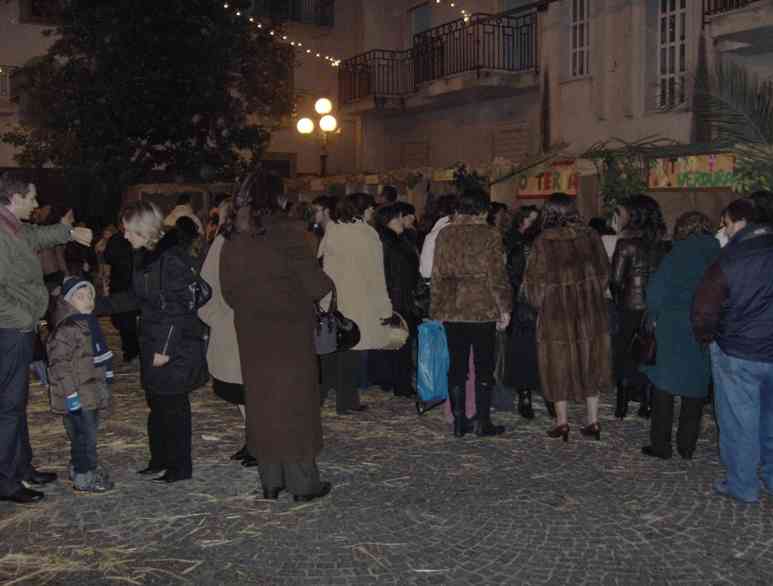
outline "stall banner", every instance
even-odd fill
[[[711,154],[709,155],[697,155],[670,159],[668,158],[654,160],[650,165],[649,182],[649,189],[688,189],[731,188],[734,182],[734,176],[736,161],[734,155],[726,154]]]
[[[546,198],[556,192],[561,192],[573,196],[577,195],[578,178],[576,165],[574,161],[553,162],[546,171],[530,175],[523,175],[517,178],[518,198],[524,199]]]

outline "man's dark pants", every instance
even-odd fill
[[[29,368],[33,355],[33,333],[12,329],[0,329],[0,496],[11,496],[22,486],[21,481],[31,473],[32,452],[30,444],[27,417],[27,407],[29,391]]]

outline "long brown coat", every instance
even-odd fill
[[[257,236],[242,234],[225,243],[221,258],[220,278],[224,300],[233,308],[243,376],[246,392],[247,434],[250,453],[263,463],[292,463],[311,462],[323,448],[318,385],[318,369],[313,340],[314,317],[313,304],[331,290],[333,284],[320,268],[304,238],[302,223],[285,219],[265,218],[265,234]]]
[[[538,358],[541,382],[545,397],[552,401],[574,400],[579,401],[599,394],[600,389],[610,387],[612,375],[608,310],[605,295],[609,279],[609,261],[600,237],[590,228],[577,226],[549,229],[543,232],[535,241],[528,260],[523,285],[529,301],[538,311],[537,330]]]

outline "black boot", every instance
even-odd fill
[[[465,413],[465,387],[455,386],[449,389],[449,399],[451,403],[451,407],[454,418],[454,430],[453,432],[455,437],[463,437],[467,429]]]
[[[492,385],[488,383],[479,383],[476,388],[476,419],[475,432],[477,436],[482,437],[496,436],[505,433],[505,427],[493,424],[490,418],[490,412],[492,396]]]
[[[523,418],[531,420],[535,417],[532,405],[532,394],[530,390],[518,390],[518,412]]]
[[[617,385],[617,393],[616,402],[615,417],[622,420],[626,417],[628,410],[628,392],[627,387],[623,381],[619,381]]]
[[[557,415],[554,402],[547,400],[543,395],[543,398],[547,412],[552,419],[555,420],[557,419]]]
[[[653,385],[647,384],[642,387],[641,396],[640,407],[637,414],[641,417],[645,419],[649,419],[651,414],[652,397]]]

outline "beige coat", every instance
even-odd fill
[[[383,246],[377,233],[369,224],[359,221],[354,223],[332,223],[327,226],[325,235],[318,250],[318,255],[323,261],[323,269],[335,284],[338,298],[338,308],[344,316],[355,321],[360,329],[361,341],[353,350],[369,350],[385,348],[389,341],[389,330],[381,324],[381,320],[392,316],[392,305],[388,296],[384,269]],[[324,305],[328,303],[326,298]]]
[[[225,301],[223,297],[220,278],[221,253],[225,241],[222,236],[217,236],[211,246],[202,268],[201,275],[212,288],[212,296],[209,302],[198,310],[198,317],[211,328],[207,358],[210,373],[215,378],[223,382],[234,384],[243,384],[239,350],[234,321],[234,311]]]

